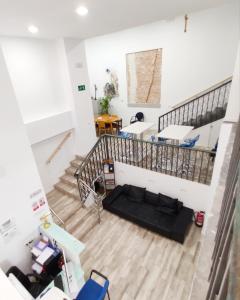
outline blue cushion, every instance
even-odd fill
[[[96,282],[90,278],[87,281],[79,293],[76,299],[77,300],[103,300],[105,295],[107,291],[108,284],[105,283],[104,287],[103,287]]]

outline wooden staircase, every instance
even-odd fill
[[[98,223],[97,218],[91,210],[87,208],[83,208],[81,203],[76,179],[75,180],[74,174],[77,168],[79,167],[83,160],[83,158],[77,155],[76,155],[75,159],[70,162],[70,166],[65,170],[65,174],[60,177],[58,183],[54,185],[54,189],[46,195],[47,197],[49,205],[57,215],[57,216],[63,220],[65,230],[72,234],[77,238],[83,241],[85,237]],[[53,219],[55,223],[61,225],[58,220],[54,215]]]
[[[79,191],[78,190],[77,186],[77,182],[75,178],[74,179],[74,174],[76,170],[81,164],[83,160],[83,158],[79,156],[75,156],[77,157],[72,161],[70,162],[70,166],[65,170],[65,174],[59,178],[61,180],[56,184],[54,186],[55,189],[63,194],[73,198],[80,201]]]

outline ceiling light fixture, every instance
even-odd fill
[[[37,27],[33,25],[31,25],[28,27],[28,31],[32,33],[33,34],[39,33],[37,32],[39,31]]]
[[[76,9],[76,13],[81,16],[84,16],[88,14],[88,10],[85,6],[81,6]]]

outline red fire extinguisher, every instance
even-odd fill
[[[196,212],[195,215],[195,223],[198,227],[202,227],[204,222],[205,212],[203,211],[198,211],[200,212]]]

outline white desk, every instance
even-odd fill
[[[19,293],[17,290],[12,284],[8,278],[2,270],[0,268],[0,299],[9,300],[24,300],[24,299]]]
[[[122,132],[130,133],[135,135],[138,136],[139,134],[141,140],[142,138],[142,136],[145,131],[154,126],[154,123],[148,122],[136,122],[128,126],[121,129]]]
[[[157,135],[158,137],[166,139],[177,140],[182,140],[191,132],[194,127],[192,126],[174,125],[170,125],[164,129],[159,133]]]
[[[59,289],[55,287],[51,288],[42,298],[41,296],[41,300],[64,300],[62,299],[67,300],[71,300],[66,294]]]
[[[77,294],[84,284],[85,283],[84,278],[84,273],[81,264],[80,259],[80,255],[85,248],[85,245],[56,224],[52,223],[50,227],[44,229],[44,226],[40,226],[40,231],[52,241],[56,242],[57,246],[60,250],[64,251],[64,255],[69,262],[65,265],[66,269],[64,269],[67,274],[66,280],[69,286],[68,288],[64,289],[67,294],[73,298],[75,298]]]
[[[154,123],[146,122],[136,122],[134,123],[121,129],[122,132],[130,133],[134,135],[132,156],[130,152],[129,155],[133,157],[129,159],[135,163],[141,161],[141,158],[143,158],[143,150],[140,146],[140,150],[138,147],[138,143],[135,139],[139,138],[141,141],[143,138],[143,133],[150,128],[154,126]]]

